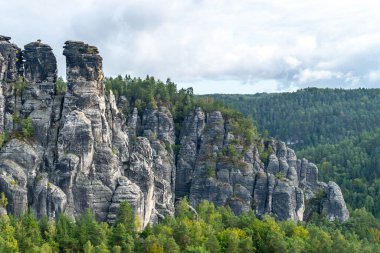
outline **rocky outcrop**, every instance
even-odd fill
[[[30,117],[33,121],[35,128],[39,130],[34,132],[34,139],[44,146],[48,144],[50,130],[55,121],[57,121],[59,116],[54,109],[61,103],[62,97],[58,96],[56,97],[55,84],[57,77],[57,62],[50,46],[49,46],[38,41],[27,44],[23,52],[24,66],[24,75],[26,83],[25,89],[22,93],[22,102],[20,114],[24,117]]]
[[[209,200],[217,205],[229,205],[235,213],[239,214],[253,209],[258,217],[270,214],[279,220],[290,220],[301,221],[307,219],[309,211],[305,211],[305,202],[313,202],[321,193],[325,193],[323,200],[323,207],[319,210],[324,213],[332,220],[344,221],[348,219],[348,212],[339,187],[335,184],[326,184],[318,181],[318,167],[304,159],[298,160],[293,150],[287,147],[283,142],[275,141],[265,143],[263,152],[267,152],[269,157],[265,164],[260,159],[260,155],[256,147],[245,147],[241,143],[239,133],[233,132],[229,122],[224,119],[220,112],[204,113],[199,107],[186,118],[181,139],[181,148],[178,155],[177,166],[176,197],[189,196],[191,204],[195,206],[205,199]]]
[[[103,77],[102,59],[96,47],[77,41],[66,41],[63,53],[66,57],[67,71],[67,91],[62,94],[57,88],[57,63],[51,47],[39,41],[27,44],[22,51],[10,41],[9,37],[0,36],[0,132],[13,132],[20,127],[12,118],[30,118],[35,129],[32,140],[16,134],[0,149],[0,192],[4,192],[10,202],[6,210],[1,209],[0,213],[6,212],[19,214],[31,207],[38,217],[47,216],[54,219],[62,211],[74,217],[91,207],[98,220],[114,223],[120,203],[127,201],[131,204],[143,227],[174,213],[174,201],[187,196],[193,206],[206,199],[220,206],[230,206],[235,213],[240,214],[253,209],[257,216],[271,215],[280,220],[290,219],[296,221],[306,220],[313,211],[324,213],[332,220],[348,220],[348,212],[340,189],[334,182],[324,183],[318,181],[318,168],[304,159],[300,160],[283,142],[273,141],[255,145],[246,143],[244,134],[236,130],[234,123],[218,111],[204,112],[201,107],[191,111],[183,122],[175,122],[182,125],[180,135],[176,137],[173,116],[165,105],[140,111],[134,108],[127,121],[119,107],[129,104],[126,98],[120,97],[116,100],[112,92],[106,92]]]

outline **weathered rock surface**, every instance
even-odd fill
[[[14,94],[14,85],[18,80],[23,73],[23,65],[21,49],[14,44],[10,42],[11,37],[1,36],[0,34],[0,82],[1,86],[0,93],[0,132],[5,131],[12,131],[13,126],[12,119],[12,115],[15,110],[15,103],[16,99],[12,99]]]
[[[253,209],[257,216],[271,215],[280,220],[290,220],[301,221],[309,217],[305,213],[305,202],[317,198],[320,191],[326,193],[323,203],[323,207],[319,211],[323,212],[332,220],[344,221],[348,219],[348,211],[339,187],[333,183],[326,184],[318,181],[318,167],[304,159],[298,160],[293,150],[287,147],[283,142],[273,141],[266,144],[266,152],[271,151],[266,165],[260,160],[258,150],[254,147],[244,148],[238,144],[240,136],[233,133],[229,124],[219,112],[203,113],[199,107],[197,110],[190,114],[184,123],[184,128],[181,138],[181,148],[178,155],[177,168],[176,193],[177,197],[188,196],[192,205],[196,205],[206,199],[218,205],[229,205],[235,213],[242,213]],[[231,155],[231,148],[236,153]]]
[[[77,41],[67,41],[64,46],[67,68],[67,92],[59,95],[56,87],[57,75],[57,63],[51,47],[40,41],[29,43],[23,52],[11,42],[9,37],[0,36],[0,132],[12,132],[17,125],[12,120],[12,114],[30,118],[36,130],[32,141],[19,137],[13,138],[0,149],[0,192],[4,192],[10,202],[6,209],[1,209],[0,214],[6,212],[19,214],[31,207],[38,217],[47,216],[54,219],[61,212],[75,216],[90,208],[95,212],[97,219],[114,223],[121,201],[129,201],[144,227],[174,213],[174,200],[187,196],[194,207],[203,200],[208,200],[218,205],[229,205],[236,214],[254,210],[257,216],[271,215],[280,220],[290,219],[296,221],[307,220],[311,211],[326,213],[330,220],[347,220],[349,215],[340,189],[334,182],[324,183],[318,181],[318,168],[306,160],[297,159],[295,152],[279,141],[263,143],[264,150],[256,146],[243,144],[244,135],[234,130],[234,125],[218,111],[204,112],[200,107],[191,112],[182,123],[182,131],[176,141],[173,117],[170,111],[163,106],[138,112],[135,107],[127,121],[119,108],[128,103],[125,98],[119,97],[117,102],[112,92],[106,93],[103,78],[102,60],[96,47]],[[15,90],[15,83],[22,77],[26,87]],[[268,161],[260,161],[260,152],[268,152]],[[174,150],[175,144],[179,150],[176,156]]]

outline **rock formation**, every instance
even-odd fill
[[[165,216],[174,214],[174,200],[187,196],[194,206],[207,199],[218,205],[228,205],[238,214],[252,210],[260,217],[267,214],[282,220],[302,221],[308,218],[309,214],[315,211],[326,213],[330,220],[348,220],[348,212],[340,189],[334,182],[324,183],[318,181],[318,168],[305,160],[298,160],[294,152],[281,142],[275,141],[263,143],[264,149],[259,152],[259,148],[240,144],[243,137],[234,131],[230,122],[218,111],[206,113],[200,107],[191,112],[182,123],[182,130],[176,142],[173,118],[169,110],[163,106],[153,109],[147,109],[140,115],[135,108],[127,121],[117,106],[114,95],[105,91],[103,76],[102,61],[97,48],[78,41],[66,41],[63,53],[66,57],[67,71],[67,91],[62,95],[57,89],[57,63],[51,47],[39,41],[27,44],[22,51],[5,36],[0,36],[0,133],[11,133],[18,130],[17,118],[30,118],[36,130],[32,140],[13,134],[11,139],[0,149],[0,192],[4,192],[9,201],[6,212],[18,214],[31,207],[39,218],[45,215],[53,218],[62,212],[75,216],[90,208],[95,212],[97,219],[114,223],[119,204],[127,199],[144,226],[156,222]],[[260,152],[269,152],[267,161],[260,161]],[[173,146],[180,142],[178,156],[174,155]]]

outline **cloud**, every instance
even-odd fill
[[[368,77],[369,81],[373,82],[377,82],[380,81],[380,70],[371,70],[370,72],[369,70]]]
[[[328,80],[333,79],[331,78],[339,79],[343,77],[342,73],[329,71],[327,70],[314,70],[307,69],[300,71],[300,73],[295,75],[294,77],[298,82],[303,83],[308,83],[317,81]]]
[[[220,82],[224,92],[239,93],[239,92],[284,91],[315,85],[321,87],[380,87],[378,75],[380,56],[380,30],[377,26],[380,22],[380,4],[375,1],[358,1],[354,0],[338,1],[309,1],[287,0],[280,1],[248,0],[233,1],[229,0],[154,0],[110,0],[106,1],[94,0],[39,0],[33,1],[19,0],[10,1],[0,0],[0,28],[1,32],[12,37],[14,42],[21,46],[39,38],[52,46],[59,62],[59,73],[64,76],[65,66],[62,48],[64,41],[71,39],[84,41],[97,46],[104,60],[105,75],[128,74],[142,76],[149,74],[162,79],[169,77],[182,86],[193,84],[195,92],[219,92],[216,83]]]

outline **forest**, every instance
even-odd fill
[[[369,132],[376,130],[380,125],[380,118],[378,117],[380,110],[380,89],[357,89],[353,90],[343,89],[329,89],[307,88],[295,92],[275,93],[268,94],[262,93],[251,95],[232,95],[218,94],[199,96],[200,97],[210,97],[222,102],[227,105],[254,119],[260,132],[287,142],[287,143],[297,150],[301,148],[321,144],[329,143],[331,144],[336,143],[348,137],[355,137],[359,134],[366,131]]]
[[[306,224],[297,224],[292,221],[277,222],[269,216],[261,220],[256,218],[252,212],[237,216],[228,208],[222,207],[216,207],[211,203],[204,201],[194,210],[189,208],[187,200],[183,198],[177,206],[175,217],[168,216],[160,223],[152,227],[148,225],[144,230],[140,230],[140,218],[134,216],[131,206],[126,202],[122,203],[117,214],[116,222],[112,225],[97,222],[93,213],[89,210],[81,215],[75,220],[62,213],[56,220],[50,220],[43,218],[39,221],[35,219],[33,213],[29,212],[17,217],[10,215],[0,215],[0,252],[8,253],[17,252],[41,252],[45,253],[56,252],[114,253],[124,252],[167,253],[185,252],[190,253],[212,253],[223,252],[227,253],[272,252],[326,252],[380,252],[380,223],[370,214],[363,209],[359,209],[353,212],[350,220],[343,224],[330,222],[322,217],[313,217],[313,221]],[[6,200],[3,195],[1,204],[6,206]]]

